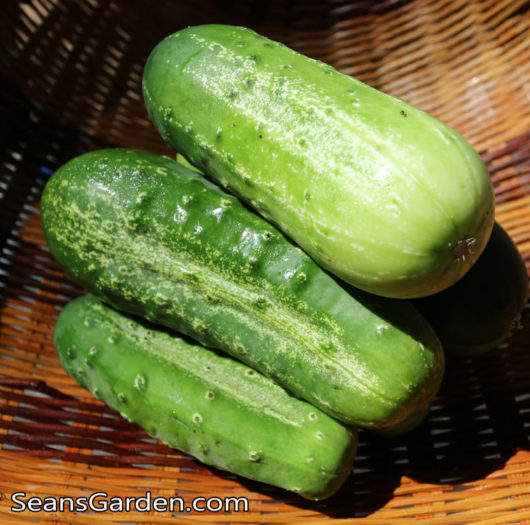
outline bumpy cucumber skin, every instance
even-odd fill
[[[271,225],[244,207],[240,201],[169,158],[132,150],[113,149],[96,151],[77,157],[58,170],[47,183],[42,200],[42,222],[48,246],[58,262],[85,287],[116,308],[140,316],[193,337],[203,345],[223,350],[273,379],[296,396],[306,400],[345,423],[374,428],[396,426],[429,406],[440,384],[444,366],[442,347],[430,326],[409,303],[372,296],[357,290],[346,290]]]
[[[87,295],[74,300],[62,311],[56,326],[54,340],[57,353],[66,371],[81,385],[88,389],[127,419],[140,425],[150,434],[171,446],[192,455],[207,464],[296,492],[309,499],[324,499],[337,491],[351,471],[357,443],[356,434],[309,404],[293,397],[275,383],[239,362],[149,326],[111,309],[93,296]]]
[[[153,122],[167,143],[210,177],[239,196],[298,243],[313,258],[332,273],[366,291],[390,297],[409,298],[433,294],[453,284],[466,273],[482,251],[490,235],[494,218],[492,185],[482,159],[459,134],[436,119],[398,99],[375,90],[321,62],[314,61],[244,28],[219,25],[189,27],[164,39],[153,50],[145,66],[143,81],[144,99]]]
[[[494,349],[510,335],[518,324],[521,313],[527,301],[529,283],[527,269],[516,246],[500,224],[495,223],[491,237],[484,251],[474,266],[458,283],[438,294],[414,301],[417,307],[429,321],[437,333],[446,352],[459,357],[464,357],[482,354]]]

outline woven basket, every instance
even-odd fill
[[[444,120],[467,138],[487,162],[495,187],[498,220],[513,237],[530,268],[530,15],[528,2],[501,0],[388,0],[383,2],[334,0],[253,1],[121,0],[9,0],[3,4],[0,44],[3,136],[0,178],[0,524],[34,521],[51,524],[134,523],[310,523],[329,519],[370,524],[410,523],[416,519],[431,525],[530,523],[530,321],[525,310],[522,329],[496,351],[480,358],[448,362],[445,381],[426,422],[409,436],[387,442],[362,431],[355,470],[339,493],[325,502],[308,502],[290,493],[211,469],[153,440],[144,431],[120,418],[67,377],[54,353],[51,336],[60,307],[83,292],[66,279],[44,245],[38,204],[44,183],[60,164],[85,151],[110,145],[170,153],[147,118],[141,96],[141,75],[148,52],[166,35],[188,25],[216,22],[246,25],[309,56],[321,59],[373,86],[397,96]],[[100,490],[112,497],[181,496],[190,502],[195,497],[245,496],[249,502],[249,512],[117,513],[11,512],[13,492],[26,492],[26,497],[85,496]]]

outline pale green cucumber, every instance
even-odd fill
[[[493,192],[488,173],[480,157],[460,135],[445,124],[401,100],[385,94],[336,71],[332,67],[299,54],[246,28],[222,25],[188,27],[167,37],[154,48],[145,66],[143,84],[145,102],[154,124],[167,142],[212,179],[239,196],[298,243],[312,258],[336,275],[362,289],[382,295],[405,298],[431,295],[453,284],[467,272],[485,247],[493,225]]]

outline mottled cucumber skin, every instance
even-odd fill
[[[123,311],[135,314],[193,337],[203,345],[225,351],[280,383],[283,387],[345,423],[374,428],[394,426],[429,406],[440,384],[444,365],[440,343],[429,325],[408,302],[387,299],[344,288],[265,220],[245,208],[241,202],[174,160],[139,151],[112,149],[91,152],[76,158],[59,169],[47,183],[42,200],[42,222],[50,252],[72,277],[106,302]]]
[[[485,249],[474,266],[461,280],[451,287],[435,295],[416,300],[415,304],[435,329],[446,352],[459,357],[464,357],[482,354],[494,349],[508,337],[519,323],[522,311],[527,301],[529,283],[527,269],[515,244],[500,224],[495,223],[491,237]]]
[[[438,120],[396,98],[378,91],[322,63],[308,58],[242,27],[206,25],[187,28],[167,37],[154,48],[145,66],[143,81],[144,98],[151,119],[167,143],[215,181],[239,196],[293,239],[322,266],[357,287],[379,295],[408,298],[431,295],[453,284],[466,273],[484,248],[494,221],[492,186],[485,165],[470,145],[456,132]]]
[[[74,300],[61,312],[55,329],[54,340],[56,351],[64,368],[78,383],[89,390],[128,420],[140,425],[150,434],[171,446],[192,455],[204,463],[253,479],[291,490],[311,499],[323,499],[337,491],[351,471],[357,443],[356,434],[311,405],[295,398],[269,379],[230,357],[225,357],[113,310],[90,294]]]

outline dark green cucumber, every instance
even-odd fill
[[[144,324],[105,305],[93,296],[87,295],[74,300],[61,312],[56,326],[54,340],[57,353],[65,369],[79,384],[88,389],[127,419],[140,425],[150,434],[171,446],[192,455],[204,463],[253,479],[291,490],[311,499],[323,499],[337,491],[351,471],[356,448],[356,434],[311,405],[293,397],[271,380],[235,360]]]
[[[223,350],[271,378],[298,397],[306,400],[343,422],[374,428],[389,428],[426,411],[439,386],[444,364],[440,343],[429,325],[409,303],[372,296],[356,290],[346,290],[266,221],[249,211],[236,199],[173,160],[143,152],[115,149],[91,152],[76,158],[59,169],[47,183],[42,200],[42,219],[46,240],[55,259],[81,284],[117,309],[136,314],[195,338],[205,346]]]
[[[509,236],[497,222],[495,224],[491,237],[484,251],[474,266],[458,283],[438,294],[415,301],[417,307],[431,323],[441,340],[444,348],[447,352],[461,357],[484,353],[495,348],[507,338],[518,324],[522,310],[527,301],[529,281],[526,267],[515,245]]]
[[[307,58],[246,28],[221,25],[207,25],[185,28],[161,41],[152,52],[144,69],[143,86],[146,105],[153,122],[168,144],[214,180],[239,196],[293,239],[321,265],[351,284],[375,294],[404,298],[427,296],[450,286],[468,271],[487,243],[494,220],[492,187],[485,165],[470,145],[456,131],[403,101],[380,92],[320,62]]]

